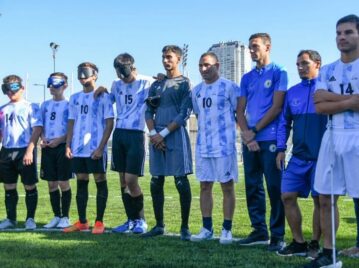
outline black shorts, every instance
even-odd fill
[[[38,182],[37,172],[36,155],[36,148],[34,149],[33,156],[33,163],[28,166],[23,165],[23,158],[26,152],[26,148],[6,148],[2,147],[0,153],[0,182],[3,182],[5,184],[10,184],[17,183],[18,177],[20,174],[21,178],[21,182],[25,185],[32,185]]]
[[[65,144],[63,143],[54,148],[47,147],[42,149],[41,161],[40,178],[49,181],[66,181],[73,177],[73,174],[71,170],[71,161],[65,155]]]
[[[77,173],[91,174],[106,173],[107,165],[107,154],[105,151],[102,158],[97,160],[94,160],[90,157],[75,157],[71,159],[72,168],[72,172],[79,174]]]
[[[144,131],[134,130],[120,129],[116,128],[113,135],[112,148],[112,160],[111,169],[118,172],[134,174],[139,176],[143,176],[144,172],[145,152],[145,148],[144,141],[145,143],[144,135]]]

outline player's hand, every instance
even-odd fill
[[[99,86],[94,92],[94,97],[95,99],[101,95],[103,93],[108,93],[108,92],[107,88],[103,86]]]
[[[162,80],[166,79],[166,75],[162,73],[158,73],[157,76],[153,76],[154,79],[160,81],[164,81]]]
[[[283,152],[278,152],[276,159],[276,165],[279,170],[280,170],[284,169],[285,153]]]
[[[164,141],[156,145],[154,145],[156,149],[163,151],[167,150],[166,149],[166,145]]]
[[[150,137],[150,139],[151,143],[155,145],[155,147],[162,142],[164,142],[164,138],[158,133]]]
[[[97,160],[102,158],[103,156],[103,152],[104,150],[100,148],[97,148],[91,155],[91,157],[93,160]]]
[[[248,143],[247,144],[248,150],[251,152],[255,152],[260,151],[260,148],[257,142],[258,141],[253,140]]]
[[[62,138],[56,138],[47,143],[47,146],[51,148],[54,148],[58,146],[63,140]]]
[[[27,149],[23,158],[23,164],[26,166],[28,166],[32,164],[33,162],[33,152],[29,152]]]
[[[48,144],[48,142],[44,139],[42,139],[40,143],[40,147],[42,148],[46,148]]]
[[[247,145],[247,144],[255,138],[255,133],[251,130],[243,130],[245,131],[241,131],[241,134],[242,142]]]
[[[72,159],[73,157],[73,155],[70,147],[68,146],[67,145],[65,151],[65,155],[68,159]]]

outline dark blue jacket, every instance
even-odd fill
[[[293,122],[293,145],[292,154],[297,157],[304,160],[316,160],[318,156],[320,146],[322,137],[326,129],[327,121],[327,116],[317,114],[315,111],[315,107],[313,101],[313,96],[315,88],[316,79],[311,80],[303,80],[298,84],[290,88],[287,92],[284,105],[277,132],[277,151],[286,151],[286,144]]]

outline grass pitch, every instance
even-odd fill
[[[216,240],[201,243],[183,242],[175,235],[144,239],[134,235],[123,235],[108,233],[96,236],[89,233],[78,233],[66,234],[59,232],[0,232],[0,267],[125,267],[272,267],[300,267],[308,261],[300,257],[280,257],[273,253],[267,252],[265,247],[241,247],[235,244],[223,246]],[[338,250],[355,245],[356,227],[353,203],[350,198],[342,197],[339,201],[340,218],[341,222],[337,237],[337,244]],[[110,228],[118,225],[126,220],[120,194],[118,175],[110,170],[108,173],[109,195],[108,203],[104,221],[106,226]],[[171,234],[178,234],[180,226],[180,215],[179,198],[172,177],[167,177],[165,185],[165,217],[166,231]],[[244,188],[243,173],[241,172],[240,181],[236,186],[236,208],[233,223],[233,234],[235,238],[245,237],[251,230],[249,218],[247,212]],[[47,185],[43,180],[38,183],[39,201],[35,220],[40,228],[53,217],[49,200]],[[197,233],[201,227],[201,216],[199,208],[199,184],[193,175],[190,178],[193,198],[190,220],[190,228],[193,233]],[[145,215],[150,228],[155,224],[152,208],[152,204],[149,187],[150,183],[150,175],[146,171],[146,176],[140,179],[140,183],[144,193],[145,201]],[[222,196],[220,188],[217,183],[214,188],[214,203],[213,216],[214,228],[216,236],[220,235],[222,220]],[[310,240],[312,204],[311,199],[300,200],[303,217],[303,228],[306,239]],[[92,178],[90,184],[90,195],[87,212],[90,223],[94,224],[95,214],[95,203],[96,187]],[[23,226],[26,214],[23,186],[19,183],[18,228]],[[77,218],[75,197],[76,189],[76,181],[72,180],[73,199],[70,214],[73,223]],[[359,267],[359,260],[341,258],[345,267]],[[3,189],[0,193],[0,217],[5,218],[4,195]],[[287,226],[286,233],[286,239],[287,243],[291,241],[291,234]]]

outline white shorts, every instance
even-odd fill
[[[320,150],[316,169],[314,185],[314,189],[321,194],[327,195],[331,194],[331,176],[333,176],[333,193],[336,195],[343,195],[347,194],[354,198],[358,198],[359,196],[359,130],[345,129],[339,129],[341,130],[333,129],[332,140],[331,142],[330,137],[329,130],[326,131],[323,137]],[[333,161],[333,171],[331,168],[331,161]]]
[[[196,176],[198,181],[203,182],[216,182],[225,183],[231,180],[238,183],[238,174],[237,153],[235,152],[229,156],[219,157],[214,158],[201,157],[199,153],[196,152]]]

